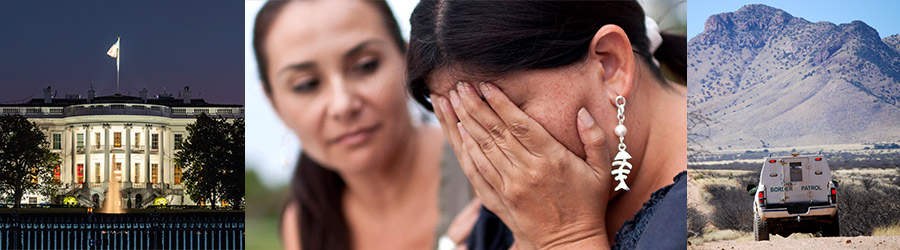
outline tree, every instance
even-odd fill
[[[25,193],[39,193],[51,196],[57,184],[52,182],[53,174],[55,167],[60,164],[60,158],[58,154],[50,151],[46,136],[36,124],[19,115],[5,115],[0,117],[0,194],[6,197],[11,196],[15,207],[19,207],[21,199]]]
[[[244,120],[240,118],[229,122],[224,117],[214,118],[202,113],[196,117],[196,122],[187,126],[188,136],[182,143],[182,151],[175,154],[175,164],[183,169],[182,180],[185,186],[185,192],[195,201],[211,204],[214,209],[219,201],[226,201],[234,210],[242,207],[244,200]]]
[[[713,121],[710,117],[703,114],[702,110],[696,109],[696,104],[692,101],[688,101],[688,108],[687,120],[688,124],[687,126],[688,154],[688,159],[692,160],[703,154],[709,153],[702,144],[704,142],[710,138],[708,132],[709,124]],[[719,147],[720,151],[721,147]]]

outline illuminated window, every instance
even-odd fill
[[[134,180],[136,181],[140,181],[140,172],[141,174],[140,167],[140,163],[135,163],[134,174]]]
[[[81,184],[82,183],[84,182],[84,164],[77,164],[77,183]]]
[[[140,140],[141,136],[141,132],[140,134],[139,132],[135,134],[135,138],[134,143],[135,141],[134,145],[138,146],[141,145]]]
[[[53,149],[61,149],[61,134],[57,134],[59,133],[55,134],[52,134],[52,143]]]
[[[180,166],[176,165],[174,171],[174,184],[183,184],[181,183],[182,173],[182,169]]]
[[[114,173],[115,175],[115,179],[117,182],[121,182],[122,180],[122,163],[118,162],[116,162],[115,165]]]
[[[96,181],[99,182],[100,182],[101,178],[101,168],[100,163],[96,163],[95,166],[95,173]]]
[[[76,142],[77,144],[77,148],[83,148],[84,146],[84,134],[80,133],[78,135],[77,133],[77,138]]]
[[[101,141],[100,139],[101,137],[99,132],[95,133],[95,147],[96,149],[100,149],[101,147]]]
[[[60,165],[58,165],[54,168],[53,183],[55,184],[59,184],[60,182],[61,176]]]
[[[158,149],[159,145],[159,135],[157,134],[152,134],[151,137],[151,149],[156,150]]]
[[[35,168],[30,168],[30,172],[29,174],[31,178],[31,183],[36,183],[38,182],[37,169]]]
[[[151,182],[154,183],[158,183],[158,164],[154,164],[156,163],[152,164],[151,165]]]
[[[121,147],[121,133],[119,132],[115,132],[114,135],[114,147]]]

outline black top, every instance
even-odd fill
[[[652,194],[650,199],[643,204],[643,208],[636,213],[633,218],[625,223],[616,234],[616,243],[611,249],[684,249],[686,245],[686,170],[673,177],[674,183],[659,189]],[[481,250],[507,249],[512,245],[514,240],[511,232],[499,218],[483,206],[479,216],[467,242],[468,249]]]

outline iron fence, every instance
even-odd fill
[[[116,214],[82,213],[36,213],[12,211],[0,214],[0,249],[244,249],[244,213],[232,211],[174,211]]]

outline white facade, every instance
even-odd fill
[[[118,181],[123,199],[121,206],[125,207],[130,198],[136,208],[151,205],[154,198],[165,197],[170,205],[195,205],[184,192],[180,176],[182,170],[174,165],[175,154],[180,151],[179,143],[187,138],[186,126],[195,121],[195,114],[206,113],[212,117],[243,118],[244,108],[239,105],[219,105],[207,104],[201,99],[188,100],[176,99],[150,99],[117,95],[86,99],[52,99],[45,97],[41,106],[39,98],[21,105],[5,105],[0,108],[0,115],[19,114],[36,123],[47,136],[51,151],[59,154],[61,163],[54,175],[61,185],[57,198],[26,193],[21,203],[59,203],[62,196],[75,196],[80,204],[90,206],[103,204],[110,181]],[[83,103],[67,105],[67,103]]]

